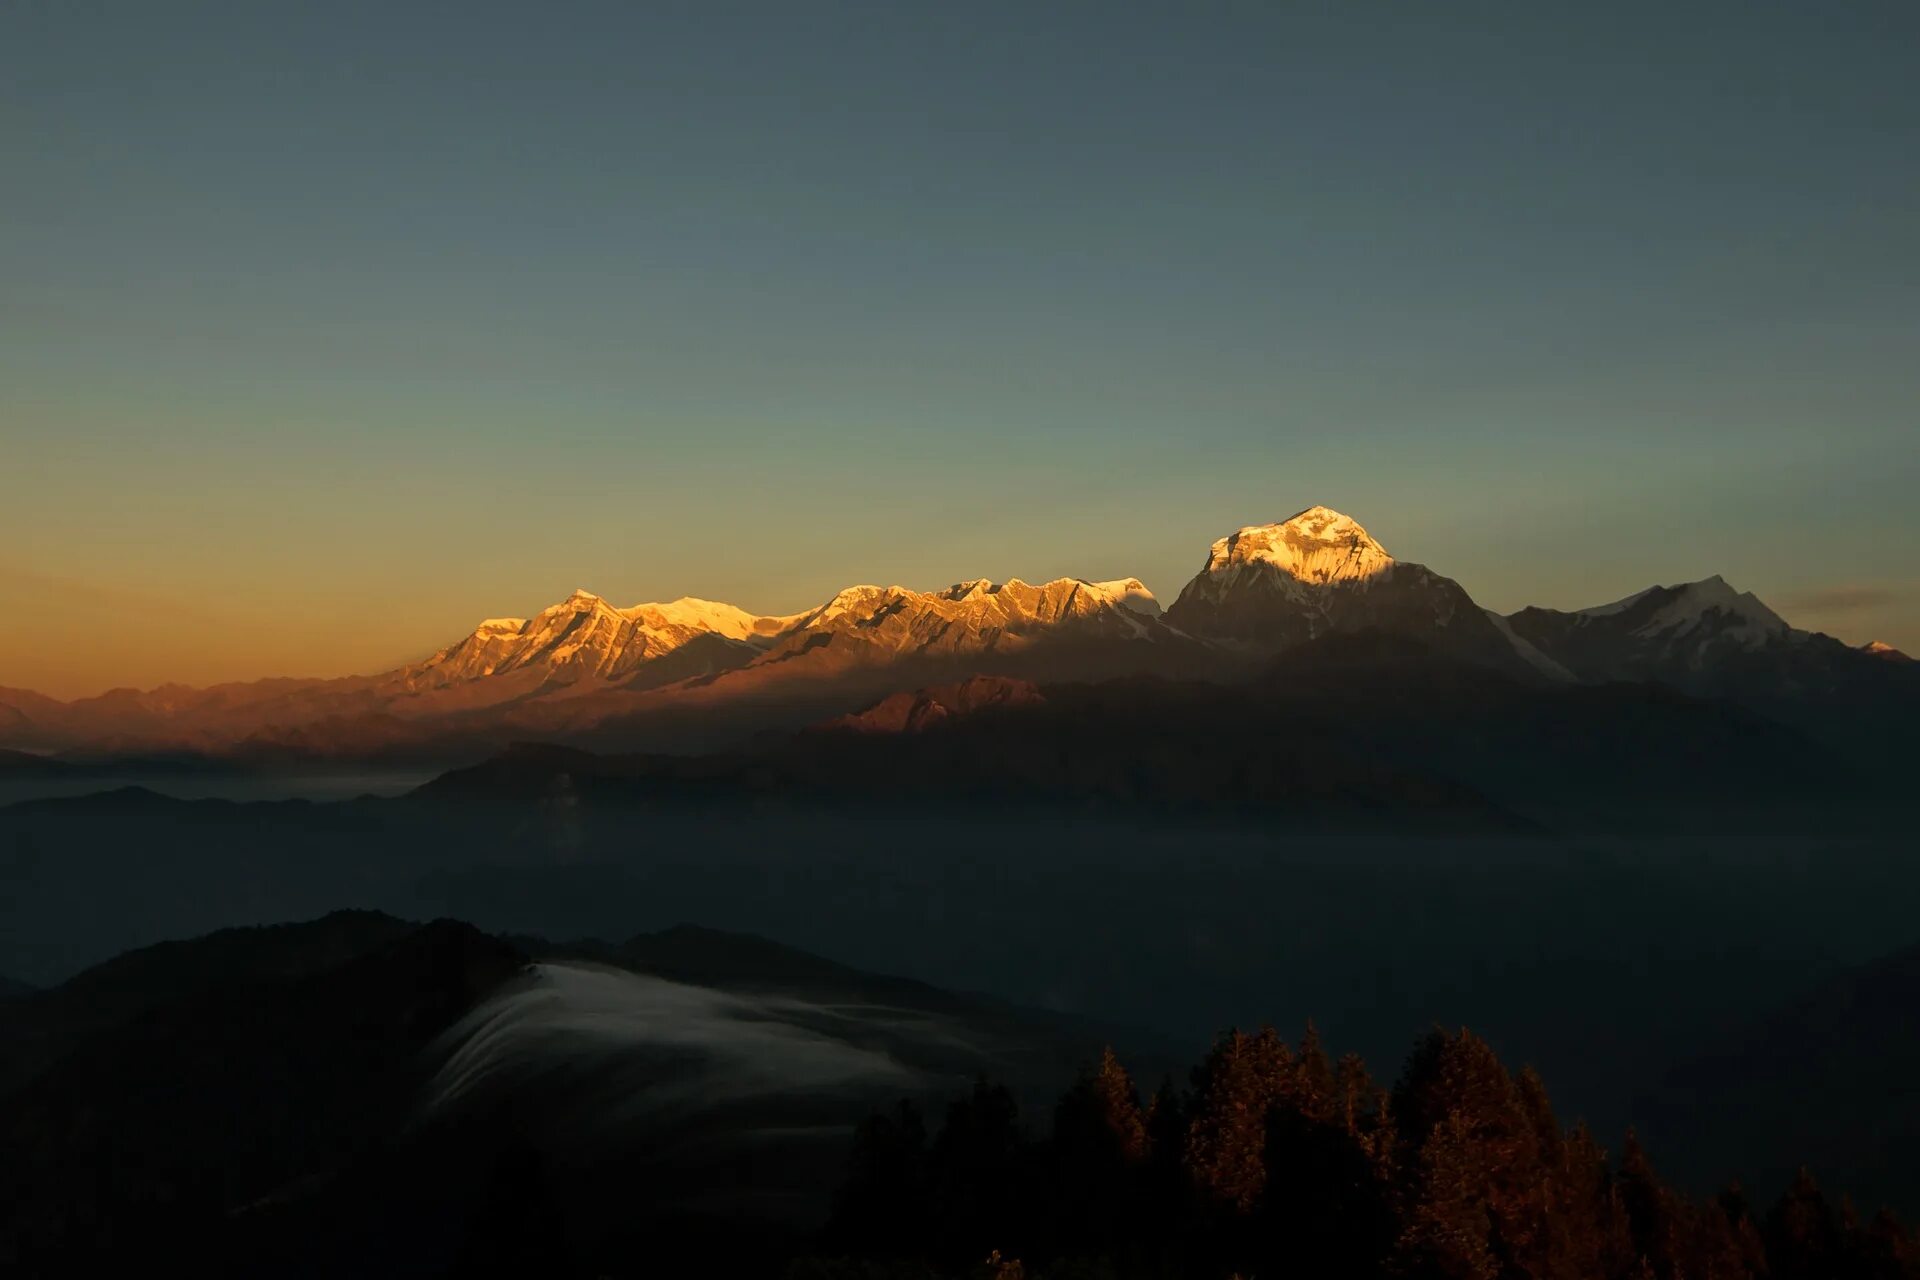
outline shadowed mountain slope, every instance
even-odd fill
[[[1677,1170],[1704,1186],[1735,1173],[1768,1183],[1785,1183],[1802,1163],[1853,1189],[1865,1203],[1920,1205],[1920,1096],[1913,1083],[1920,1078],[1920,945],[1839,975],[1722,1038],[1673,1071],[1639,1102],[1638,1121],[1653,1141],[1691,1157]]]

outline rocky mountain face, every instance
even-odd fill
[[[985,676],[1050,682],[1105,679],[1148,672],[1199,677],[1219,663],[1209,646],[1167,625],[1158,615],[1157,604],[1138,578],[1103,582],[1062,579],[1042,584],[978,579],[928,593],[901,587],[858,586],[843,590],[816,609],[800,616],[764,650],[743,663],[659,687],[605,687],[594,695],[533,698],[509,712],[515,736],[563,740],[604,750],[711,750],[763,732],[792,730],[864,708],[891,693]]]
[[[272,758],[444,758],[521,737],[573,741],[603,749],[707,749],[769,729],[790,729],[855,712],[904,689],[960,688],[979,675],[1052,683],[1147,675],[1192,680],[1243,681],[1307,645],[1374,634],[1405,638],[1432,652],[1539,684],[1649,680],[1778,712],[1783,700],[1874,708],[1887,680],[1909,685],[1919,668],[1885,645],[1857,649],[1793,628],[1759,601],[1718,579],[1648,590],[1612,604],[1572,612],[1531,608],[1504,617],[1480,608],[1458,583],[1422,565],[1397,560],[1353,518],[1319,505],[1277,523],[1247,526],[1212,543],[1202,568],[1164,612],[1141,580],[966,581],[933,592],[863,584],[796,615],[764,615],[695,597],[621,608],[584,589],[528,618],[494,618],[425,660],[383,674],[327,680],[278,679],[201,688],[122,689],[64,704],[27,691],[0,689],[0,747],[124,756],[165,752]],[[937,718],[945,704],[884,713]]]
[[[1014,578],[1002,584],[980,579],[956,584],[940,592],[918,592],[900,587],[857,586],[841,591],[821,607],[800,617],[768,650],[765,665],[805,658],[815,665],[868,666],[917,659],[1018,655],[1043,646],[1068,642],[1165,643],[1177,639],[1158,617],[1157,601],[1136,578],[1100,584],[1068,578],[1035,585]]]
[[[1408,637],[1373,632],[1322,637],[1285,653],[1262,673],[1232,684],[1145,677],[1047,686],[989,675],[887,694],[859,714],[837,716],[792,735],[768,734],[748,747],[705,754],[606,754],[556,747],[525,747],[437,779],[414,798],[464,815],[564,800],[570,821],[587,815],[828,809],[915,814],[1012,808],[1166,815],[1192,813],[1339,830],[1681,832],[1724,838],[1733,833],[1878,828],[1887,807],[1858,769],[1784,725],[1720,701],[1693,698],[1657,684],[1545,682],[1452,657]]]
[[[956,683],[893,693],[866,710],[828,722],[826,729],[870,733],[917,733],[987,709],[1037,706],[1045,701],[1042,690],[1031,682],[1003,677],[977,676]]]
[[[1095,679],[1184,661],[1189,671],[1202,664],[1201,647],[1162,623],[1154,596],[1136,577],[1104,582],[1063,579],[1041,584],[973,580],[932,592],[873,586],[847,588],[813,610],[790,616],[759,615],[722,603],[691,598],[621,608],[584,589],[529,618],[494,618],[424,661],[379,675],[335,680],[279,680],[193,689],[119,690],[66,704],[24,691],[0,691],[0,745],[113,754],[167,751],[306,757],[433,753],[456,741],[513,733],[562,736],[653,712],[784,700],[805,703],[805,719],[861,707],[879,693],[983,673]],[[720,717],[684,710],[743,734],[755,729],[750,713]]]
[[[697,642],[707,642],[720,655],[738,655],[737,665],[750,659],[791,626],[795,618],[755,616],[735,606],[688,597],[664,604],[644,604],[622,609],[585,590],[577,590],[567,599],[542,611],[532,619],[506,618],[484,620],[472,634],[423,662],[394,673],[383,684],[414,692],[535,668],[544,680],[569,682],[586,678],[620,683],[642,669]]]
[[[1867,647],[1853,648],[1827,635],[1794,628],[1751,593],[1741,592],[1717,576],[1697,582],[1655,587],[1609,604],[1572,612],[1534,608],[1524,609],[1504,619],[1514,633],[1582,682],[1647,682],[1737,704],[1811,733],[1833,746],[1852,752],[1883,753],[1911,742],[1910,717],[1920,702],[1920,667]]]
[[[1717,576],[1699,582],[1651,588],[1613,603],[1571,612],[1526,608],[1505,619],[1511,630],[1579,678],[1594,680],[1680,679],[1709,669],[1720,659],[1778,644],[1801,644],[1810,634],[1796,631],[1752,594],[1739,592]]]
[[[1419,564],[1398,562],[1352,518],[1318,505],[1277,524],[1246,527],[1213,543],[1204,567],[1166,611],[1167,622],[1189,634],[1213,642],[1273,654],[1328,636],[1373,631],[1416,636],[1439,651],[1507,669],[1535,673],[1541,669],[1472,600],[1459,584]]]

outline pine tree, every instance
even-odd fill
[[[1743,1239],[1740,1227],[1745,1215],[1725,1200],[1706,1204],[1694,1203],[1661,1183],[1636,1135],[1629,1130],[1616,1185],[1629,1222],[1634,1253],[1657,1280],[1742,1280],[1765,1271],[1751,1238]]]
[[[1171,1076],[1166,1076],[1145,1111],[1144,1125],[1150,1161],[1178,1168],[1183,1160],[1188,1121],[1187,1109],[1179,1091]]]
[[[1491,1246],[1493,1224],[1487,1204],[1485,1159],[1472,1122],[1460,1111],[1445,1113],[1423,1137],[1408,1168],[1415,1178],[1401,1222],[1395,1249],[1398,1270],[1412,1274],[1458,1280],[1492,1280],[1500,1274],[1499,1261]]]
[[[1620,1185],[1607,1165],[1607,1152],[1585,1125],[1575,1125],[1567,1136],[1569,1166],[1588,1168],[1594,1203],[1594,1220],[1599,1241],[1599,1274],[1606,1276],[1626,1276],[1640,1264],[1640,1251],[1634,1248],[1634,1224],[1626,1212],[1626,1198],[1620,1194]]]
[[[1588,1204],[1594,1231],[1599,1274],[1609,1277],[1621,1277],[1630,1274],[1638,1264],[1639,1256],[1634,1246],[1631,1222],[1624,1199],[1608,1165],[1608,1155],[1584,1124],[1580,1122],[1569,1132],[1566,1139],[1566,1167],[1581,1189],[1578,1198]]]
[[[1837,1215],[1809,1171],[1802,1167],[1794,1181],[1767,1216],[1763,1231],[1773,1280],[1828,1280],[1836,1274],[1841,1260],[1840,1229]]]
[[[1165,1077],[1147,1109],[1144,1122],[1148,1148],[1143,1177],[1143,1194],[1148,1202],[1140,1223],[1146,1236],[1156,1248],[1169,1249],[1188,1225],[1194,1188],[1185,1166],[1185,1147],[1190,1111],[1172,1077]]]
[[[1084,1072],[1056,1107],[1051,1153],[1056,1204],[1050,1225],[1056,1248],[1091,1253],[1111,1251],[1134,1227],[1142,1196],[1148,1143],[1145,1119],[1130,1078],[1109,1048],[1096,1068]]]
[[[1847,1249],[1851,1273],[1863,1280],[1915,1280],[1920,1277],[1920,1245],[1889,1210],[1882,1209],[1849,1239]]]
[[[1616,1182],[1630,1228],[1633,1250],[1658,1280],[1673,1280],[1682,1253],[1681,1240],[1680,1208],[1671,1192],[1660,1182],[1635,1132],[1629,1128],[1623,1148],[1621,1163]]]
[[[1456,1035],[1433,1031],[1417,1045],[1393,1097],[1401,1148],[1403,1215],[1399,1254],[1402,1266],[1442,1277],[1496,1276],[1503,1264],[1515,1264],[1537,1253],[1540,1224],[1538,1181],[1544,1176],[1535,1130],[1514,1080],[1487,1045],[1464,1030]]]
[[[1716,1204],[1736,1244],[1741,1272],[1755,1276],[1765,1275],[1768,1270],[1764,1244],[1746,1195],[1739,1183],[1735,1182],[1722,1191],[1716,1199]]]
[[[1691,1280],[1749,1280],[1755,1274],[1735,1226],[1718,1205],[1684,1202],[1681,1217],[1683,1231],[1681,1256],[1676,1265],[1676,1276]]]
[[[1093,1081],[1101,1124],[1112,1140],[1119,1158],[1128,1165],[1136,1165],[1145,1159],[1148,1142],[1144,1114],[1133,1081],[1109,1046],[1104,1051]]]
[[[928,1251],[931,1225],[929,1198],[927,1132],[918,1108],[904,1099],[890,1112],[870,1117],[857,1129],[847,1174],[838,1194],[828,1240],[877,1256],[912,1256]]]
[[[1299,1092],[1269,1107],[1264,1161],[1266,1177],[1256,1217],[1255,1243],[1245,1258],[1254,1274],[1362,1277],[1379,1272],[1395,1238],[1389,1183],[1381,1177],[1370,1149],[1359,1135],[1350,1131],[1340,1111],[1326,1104],[1333,1094]],[[1317,1098],[1318,1105],[1296,1105]]]
[[[935,1239],[944,1256],[982,1256],[993,1247],[1014,1246],[1024,1250],[1030,1225],[1023,1210],[1030,1207],[1025,1145],[1020,1132],[1018,1108],[1010,1091],[981,1077],[969,1094],[949,1104],[941,1131],[932,1144],[928,1163]]]
[[[1317,1121],[1331,1122],[1342,1101],[1335,1074],[1322,1044],[1318,1030],[1310,1019],[1294,1058],[1294,1102],[1297,1108]]]
[[[1361,1138],[1369,1118],[1368,1113],[1374,1106],[1377,1090],[1363,1061],[1356,1054],[1347,1054],[1340,1059],[1334,1070],[1334,1089],[1338,1121],[1352,1137]]]
[[[1186,1141],[1186,1164],[1197,1187],[1213,1201],[1243,1213],[1253,1209],[1265,1183],[1265,1154],[1268,1110],[1288,1086],[1293,1053],[1271,1028],[1266,1028],[1252,1037],[1236,1030],[1222,1037],[1196,1075],[1196,1104]]]
[[[1083,1072],[1056,1108],[1054,1132],[1056,1145],[1072,1148],[1077,1159],[1117,1168],[1141,1164],[1148,1149],[1147,1121],[1129,1076],[1109,1048],[1098,1067]]]
[[[1524,1232],[1508,1231],[1507,1270],[1531,1276],[1570,1280],[1604,1280],[1608,1276],[1606,1228],[1610,1186],[1604,1158],[1583,1127],[1570,1132],[1562,1131],[1541,1078],[1530,1066],[1522,1070],[1515,1082],[1519,1105],[1532,1131],[1540,1174],[1531,1184],[1517,1187],[1514,1213],[1528,1222]]]

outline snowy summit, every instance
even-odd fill
[[[1279,523],[1245,527],[1212,543],[1204,573],[1216,577],[1232,574],[1251,564],[1275,566],[1300,582],[1319,585],[1359,581],[1379,575],[1394,566],[1393,558],[1356,520],[1326,506],[1313,506]]]
[[[1718,575],[1703,580],[1666,587],[1654,587],[1612,603],[1576,611],[1579,616],[1592,619],[1631,616],[1634,634],[1645,637],[1665,635],[1684,636],[1714,621],[1721,635],[1749,644],[1789,633],[1791,626],[1750,592],[1739,592]]]

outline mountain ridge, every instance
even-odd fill
[[[611,748],[713,749],[769,729],[785,731],[862,710],[887,695],[982,677],[1051,682],[1151,675],[1232,683],[1249,678],[1272,659],[1317,640],[1377,631],[1406,635],[1449,656],[1543,683],[1649,680],[1778,709],[1780,690],[1803,703],[1838,690],[1863,707],[1890,681],[1904,698],[1915,668],[1885,646],[1856,648],[1791,626],[1762,602],[1714,576],[1575,611],[1529,607],[1504,616],[1480,607],[1461,584],[1415,562],[1396,559],[1350,515],[1313,505],[1280,522],[1244,526],[1212,542],[1201,568],[1165,609],[1140,579],[965,580],[928,592],[901,586],[852,585],[799,614],[767,615],[695,596],[620,607],[583,588],[528,618],[495,616],[423,660],[376,675],[117,690],[64,703],[22,690],[0,690],[0,746],[51,755],[109,757],[170,752],[237,760],[453,759],[531,736]]]

